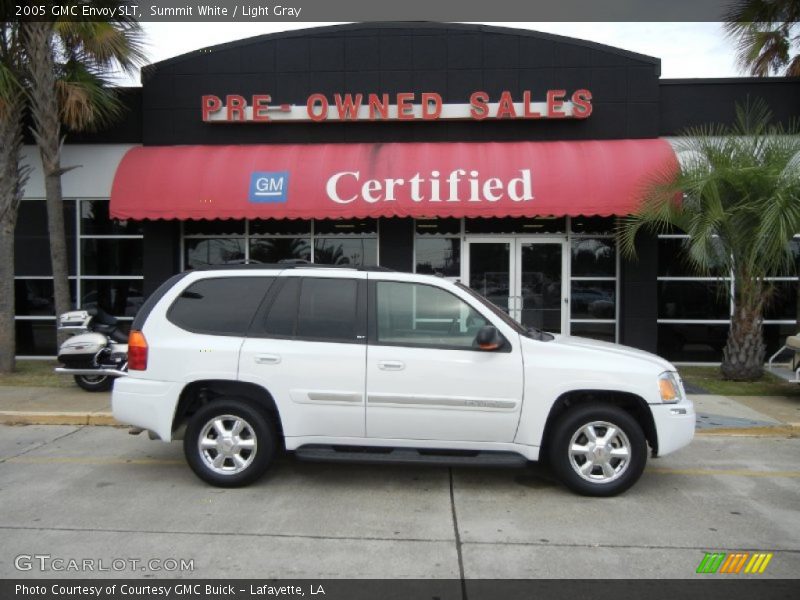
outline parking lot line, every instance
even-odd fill
[[[800,478],[800,471],[766,471],[747,469],[717,469],[687,468],[683,469],[677,468],[653,467],[646,470],[647,473],[661,474],[670,474],[696,476],[711,476],[724,475],[744,477],[764,477],[787,478]]]
[[[48,456],[44,457],[18,456],[5,459],[0,458],[0,463],[15,464],[65,464],[88,465],[110,465],[165,466],[186,465],[185,461],[180,459],[125,458],[113,457],[58,457]],[[800,471],[788,471],[784,470],[776,471],[745,469],[678,468],[658,467],[650,467],[646,469],[646,473],[661,475],[710,476],[729,476],[775,478],[800,478]]]

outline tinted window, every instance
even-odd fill
[[[177,326],[192,332],[220,335],[245,335],[251,320],[264,295],[274,280],[274,277],[225,277],[201,280],[189,286],[175,301],[168,312],[168,319]]]
[[[265,325],[265,331],[267,334],[279,337],[293,337],[295,332],[295,328],[298,306],[298,297],[301,279],[296,278],[284,278],[283,285],[269,310]]]
[[[297,337],[325,340],[350,342],[356,339],[357,311],[357,280],[343,279],[307,278],[302,281],[296,332]]]
[[[487,320],[467,304],[454,295],[442,289],[426,285],[397,282],[378,282],[376,286],[377,290],[377,342],[384,344],[419,345],[441,347],[472,348],[478,330],[488,324]]]

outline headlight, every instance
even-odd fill
[[[658,385],[661,399],[663,403],[678,403],[682,398],[682,388],[677,373],[671,371],[667,371],[660,374],[658,380]]]

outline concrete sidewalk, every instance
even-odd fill
[[[111,396],[110,392],[96,393],[86,392],[76,386],[72,388],[5,386],[0,386],[0,424],[103,425],[120,425],[112,417],[110,403]],[[736,433],[740,434],[775,433],[784,430],[789,431],[800,428],[800,398],[776,396],[761,397],[745,396],[730,397],[704,394],[688,394],[694,403],[698,414],[697,428],[700,433]]]

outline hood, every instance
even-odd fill
[[[554,343],[565,346],[595,350],[623,357],[641,360],[645,361],[657,366],[663,371],[675,371],[677,370],[671,363],[660,357],[654,354],[628,346],[585,338],[560,335],[556,334],[552,343]]]

